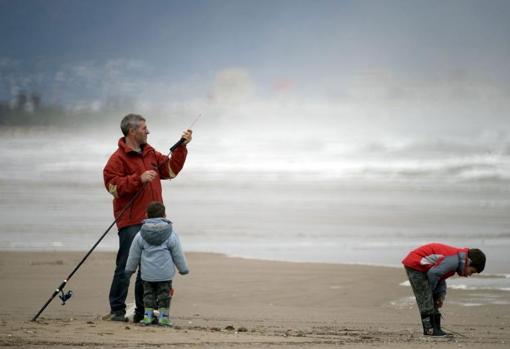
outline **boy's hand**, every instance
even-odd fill
[[[444,298],[442,297],[440,297],[436,299],[435,304],[438,309],[442,307],[444,302]]]

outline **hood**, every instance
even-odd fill
[[[157,246],[160,245],[169,238],[172,232],[172,226],[171,222],[167,219],[163,218],[153,218],[145,220],[140,231],[141,236],[148,244]]]
[[[458,257],[459,255],[459,265],[457,270],[457,274],[460,276],[465,276],[466,274],[466,269],[468,265],[467,260],[468,260],[466,252],[459,252]]]

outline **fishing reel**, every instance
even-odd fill
[[[62,305],[65,305],[67,300],[68,301],[71,298],[73,294],[72,290],[67,291],[65,294],[61,288],[60,292],[59,297],[61,300],[62,301]]]

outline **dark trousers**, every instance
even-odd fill
[[[172,281],[153,282],[143,281],[143,287],[144,291],[143,298],[145,308],[160,309],[169,309],[170,305],[170,301],[172,293]]]
[[[420,272],[406,267],[405,269],[413,291],[420,313],[424,315],[438,314],[439,312],[435,304],[435,300],[433,295],[433,291],[430,286],[426,273]]]
[[[118,231],[119,243],[119,247],[116,259],[116,266],[110,290],[109,297],[110,305],[112,313],[125,314],[126,310],[126,306],[125,302],[127,297],[130,280],[125,274],[125,268],[129,254],[131,244],[135,236],[141,228],[141,224],[139,225],[134,225],[122,228]],[[140,272],[140,268],[138,268],[138,272],[136,277],[135,290],[135,299],[136,307],[135,314],[144,314],[143,297],[143,287]]]

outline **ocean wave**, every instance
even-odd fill
[[[464,278],[457,278],[447,281],[447,285],[448,289],[464,290],[471,291],[483,290],[500,291],[510,291],[510,276],[507,274],[492,274],[487,275],[478,275],[474,277],[468,279]],[[411,287],[409,280],[399,283],[399,286]]]
[[[359,140],[317,139],[311,145],[308,138],[270,139],[254,139],[239,137],[226,141],[222,139],[204,141],[199,138],[190,145],[190,156],[186,164],[186,171],[200,173],[209,178],[219,178],[232,177],[232,172],[243,177],[255,174],[265,181],[276,181],[292,179],[305,181],[355,179],[385,181],[408,181],[483,182],[510,183],[510,137],[495,136],[490,138],[456,140],[434,139],[403,139]],[[96,177],[101,171],[109,156],[116,148],[117,135],[83,135],[72,133],[54,134],[56,130],[48,133],[6,134],[4,138],[0,138],[0,148],[13,150],[0,152],[5,169],[0,176],[5,179],[26,171],[28,164],[36,176],[62,172],[67,177],[69,170],[82,173],[81,177]],[[162,152],[167,152],[159,146],[165,142],[155,140],[154,146]]]
[[[369,143],[361,146],[360,149],[365,153],[384,154],[394,154],[400,157],[409,157],[413,158],[417,156],[434,158],[439,157],[463,157],[475,155],[484,155],[489,154],[506,156],[510,155],[510,139],[500,139],[488,141],[486,140],[475,140],[471,139],[459,140],[431,139],[424,139],[420,140],[387,140]]]
[[[502,287],[482,286],[472,286],[464,284],[459,284],[457,285],[449,285],[448,287],[452,289],[465,290],[495,290],[506,291],[510,291],[510,287]]]
[[[328,139],[315,141],[311,147],[296,147],[294,142],[283,143],[269,140],[265,142],[232,144],[211,147],[209,151],[194,155],[197,159],[189,166],[200,171],[219,173],[256,173],[267,178],[276,173],[292,175],[299,179],[343,179],[384,180],[388,181],[437,180],[453,182],[493,181],[498,182],[510,182],[510,142],[506,140],[502,143],[494,142],[475,142],[470,140],[465,142],[443,141],[410,141],[406,142],[397,140],[388,141],[352,143]]]

